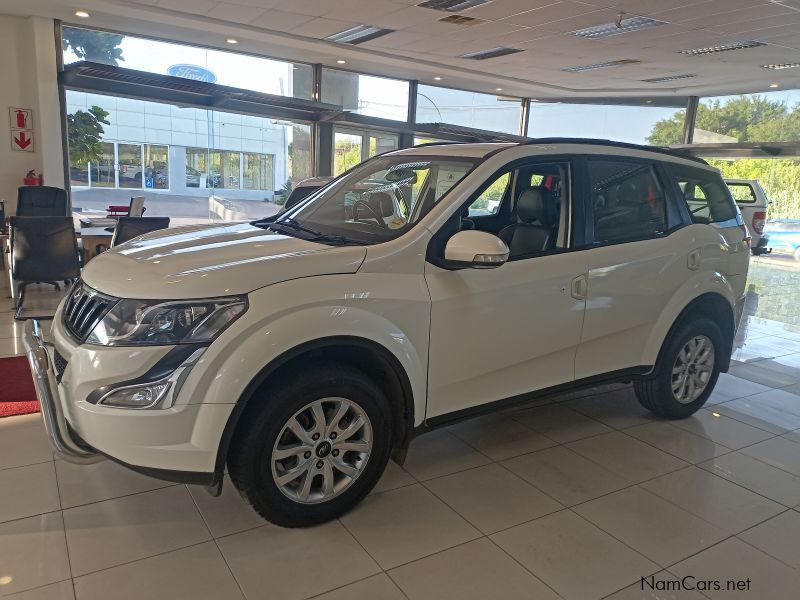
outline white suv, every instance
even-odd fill
[[[48,337],[34,327],[26,338],[47,428],[54,446],[68,461],[89,462],[105,456],[141,472],[171,480],[204,484],[219,493],[226,467],[238,489],[266,519],[283,526],[304,526],[334,518],[357,504],[377,482],[390,456],[402,463],[411,438],[429,429],[546,394],[610,381],[632,381],[642,404],[663,418],[684,418],[701,407],[728,366],[747,276],[749,249],[741,216],[718,172],[700,160],[661,150],[608,142],[547,139],[525,144],[428,145],[384,154],[358,166],[280,216],[251,223],[187,227],[145,235],[93,259],[56,314]],[[401,197],[402,215],[392,208]]]

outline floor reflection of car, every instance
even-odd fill
[[[800,219],[778,219],[780,220],[769,221],[765,229],[764,235],[768,240],[766,245],[776,254],[787,254],[792,256],[796,260],[800,261]]]

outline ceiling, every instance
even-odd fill
[[[336,61],[345,59],[347,69],[493,93],[500,87],[504,94],[546,99],[575,96],[638,97],[708,95],[766,91],[776,82],[779,89],[800,88],[800,68],[777,70],[762,68],[764,64],[800,63],[800,0],[494,0],[458,13],[480,20],[468,26],[439,22],[441,18],[454,14],[417,6],[422,0],[107,0],[3,0],[2,11],[7,14],[46,16],[70,22],[230,49],[225,39],[236,37],[236,50],[342,68]],[[622,11],[623,17],[644,16],[667,22],[661,26],[599,39],[583,39],[568,32],[615,21]],[[362,23],[396,31],[356,46],[330,43],[323,38]],[[744,40],[758,40],[765,46],[698,56],[680,54],[681,50],[714,46]],[[524,52],[481,61],[457,58],[462,54],[500,46],[513,47]],[[629,59],[642,61],[620,67],[576,73],[561,70],[569,67]],[[646,83],[644,79],[688,74],[696,77],[661,83]],[[91,12],[90,19],[78,19],[73,15],[78,8]]]

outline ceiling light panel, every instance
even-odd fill
[[[642,62],[634,59],[623,59],[621,60],[612,61],[601,63],[573,66],[562,69],[562,71],[576,73],[611,68],[615,68]]]
[[[653,78],[649,78],[641,80],[641,81],[649,83],[659,83],[670,82],[685,79],[694,78],[698,75],[692,74],[681,74],[679,75],[673,75]]]
[[[774,64],[760,65],[764,68],[775,70],[780,70],[794,68],[800,68],[800,62],[793,63],[784,63]]]
[[[763,42],[752,40],[746,40],[744,41],[740,41],[699,48],[688,49],[679,51],[679,53],[689,55],[695,56],[737,50],[753,48],[768,45]]]
[[[485,4],[489,2],[489,0],[428,0],[417,5],[418,7],[426,8],[448,12],[459,12]]]
[[[667,22],[641,16],[631,16],[633,17],[624,18],[616,22],[612,22],[569,32],[572,35],[588,39],[598,39],[660,26],[667,24]]]
[[[496,48],[459,55],[458,58],[477,60],[484,60],[513,54],[523,52],[523,50],[519,49],[504,47],[496,47]]]
[[[461,15],[453,14],[443,18],[439,19],[439,22],[451,24],[456,25],[469,26],[487,22],[483,20],[471,17],[465,15]]]
[[[392,29],[382,28],[366,25],[360,25],[326,37],[325,39],[334,42],[355,45],[384,36],[395,31]]]

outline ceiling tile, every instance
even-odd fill
[[[503,22],[510,22],[514,24],[532,27],[570,18],[589,13],[594,11],[598,11],[597,7],[591,6],[577,2],[569,1],[563,1],[540,8],[521,13],[508,18]]]
[[[161,7],[172,10],[183,12],[190,12],[193,14],[204,14],[218,4],[220,2],[209,0],[159,0],[158,5]]]
[[[437,13],[440,17],[444,14],[415,6],[406,8],[402,8],[394,12],[383,15],[378,15],[371,18],[370,25],[395,29],[405,29],[419,24],[432,22],[437,19]]]
[[[361,23],[371,23],[371,18],[392,13],[403,9],[403,7],[393,2],[386,0],[337,0],[334,2],[321,2],[329,8],[323,16],[353,21]]]
[[[226,21],[246,24],[257,18],[265,12],[265,10],[242,5],[232,4],[225,2],[221,2],[209,11],[205,13],[206,16]]]
[[[341,21],[325,18],[314,18],[297,27],[290,30],[293,34],[322,39],[328,36],[357,26],[359,23],[345,21]]]
[[[430,36],[426,34],[417,33],[406,31],[395,31],[391,33],[360,44],[363,47],[372,47],[377,49],[411,47],[416,43],[426,39]]]
[[[705,0],[707,1],[697,3],[691,7],[675,8],[657,12],[656,14],[657,18],[676,23],[685,22],[689,21],[694,23],[712,16],[732,12],[737,10],[750,8],[757,5],[766,6],[769,4],[761,0],[756,1],[750,0]]]
[[[331,3],[325,0],[270,0],[274,7],[284,11],[313,16],[321,16],[330,11]]]
[[[285,32],[297,27],[313,19],[314,18],[309,16],[272,9],[267,11],[262,15],[249,23],[254,26],[261,27],[275,31]]]
[[[558,3],[558,0],[492,0],[491,2],[476,7],[460,13],[468,16],[490,20],[497,20],[531,10]]]

